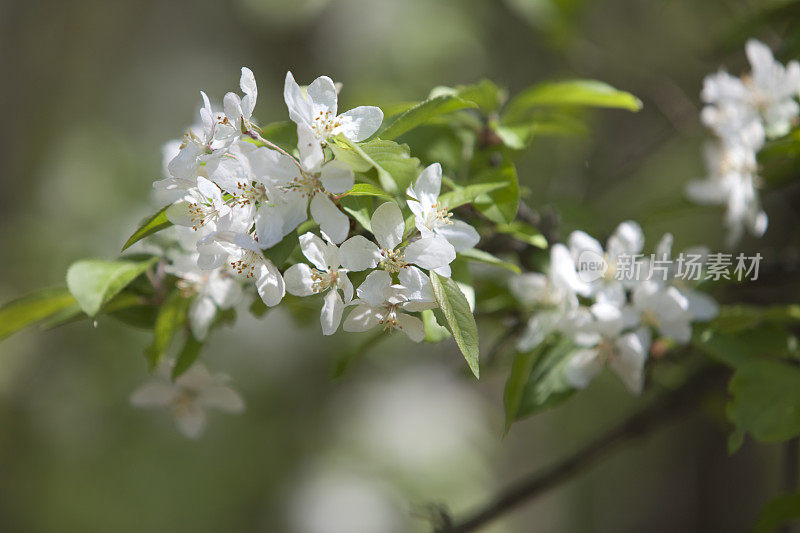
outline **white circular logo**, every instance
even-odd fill
[[[576,264],[578,276],[583,282],[590,283],[603,277],[608,269],[608,265],[603,255],[591,250],[585,250],[579,254],[577,265]]]

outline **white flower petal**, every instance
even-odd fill
[[[336,206],[326,193],[322,192],[317,192],[313,197],[310,203],[310,212],[312,217],[320,226],[321,231],[329,237],[331,241],[337,244],[343,242],[349,234],[350,224],[349,218]]]
[[[200,296],[194,299],[189,310],[189,318],[190,328],[194,337],[200,341],[204,341],[207,337],[209,329],[216,315],[216,307],[211,299],[207,297]]]
[[[419,318],[403,313],[397,313],[396,318],[398,322],[398,326],[413,342],[421,342],[425,337],[423,322]]]
[[[169,383],[163,382],[148,382],[136,389],[130,396],[130,404],[136,407],[163,407],[171,404],[178,394],[177,389]]]
[[[368,138],[378,130],[382,123],[383,119],[383,113],[380,108],[372,106],[359,106],[340,115],[338,119],[341,125],[337,130],[352,141],[359,142]]]
[[[360,299],[364,300],[373,306],[377,306],[381,304],[385,301],[385,292],[390,286],[392,281],[389,273],[383,270],[379,270],[369,273],[357,290],[357,294]]]
[[[331,335],[335,333],[340,324],[344,308],[344,304],[337,290],[331,290],[324,296],[324,304],[322,308],[320,318],[322,329],[324,335]]]
[[[300,163],[307,172],[315,173],[319,171],[324,159],[322,148],[316,136],[309,126],[304,123],[300,123],[297,127],[298,147],[300,158]]]
[[[328,163],[323,166],[320,175],[320,180],[325,190],[334,194],[341,194],[350,190],[354,184],[354,174],[351,168],[345,164],[335,160]]]
[[[242,99],[241,107],[244,118],[249,119],[252,115],[257,99],[257,85],[252,71],[246,67],[242,67],[241,72],[240,87],[245,96]]]
[[[571,357],[566,365],[565,374],[566,381],[574,388],[579,389],[585,389],[593,379],[599,374],[603,367],[603,363],[599,356],[598,350],[593,349],[584,349],[576,352]]]
[[[330,118],[335,119],[337,112],[337,91],[334,83],[328,76],[321,76],[316,79],[308,86],[306,91],[308,98],[312,103],[314,113],[325,112],[330,112]]]
[[[204,430],[206,425],[206,418],[204,410],[199,406],[193,403],[190,403],[180,408],[175,411],[175,418],[179,429],[184,436],[194,439],[198,438]]]
[[[285,286],[284,281],[280,273],[270,260],[265,259],[259,276],[256,281],[257,290],[263,302],[268,306],[276,306],[281,300],[285,293]]]
[[[286,291],[293,295],[304,297],[315,293],[313,287],[314,281],[312,278],[311,268],[304,263],[299,263],[289,267],[285,272],[283,276],[285,284]]]
[[[432,205],[437,203],[441,191],[442,175],[442,169],[440,163],[433,163],[424,169],[419,175],[413,188],[413,197],[418,200],[424,205]]]
[[[404,256],[407,262],[413,263],[427,270],[435,269],[449,265],[455,259],[456,255],[455,249],[446,239],[436,236],[430,237],[423,237],[405,247]]]
[[[217,409],[224,412],[233,413],[242,413],[245,409],[245,402],[238,392],[228,386],[216,384],[201,391],[197,398],[198,404],[205,407]]]
[[[445,238],[455,249],[457,253],[474,247],[480,240],[480,236],[475,228],[465,222],[458,220],[453,220],[451,224],[439,225],[435,230],[437,234]]]
[[[644,383],[644,367],[650,347],[649,333],[639,333],[629,333],[619,338],[615,343],[616,351],[615,356],[610,359],[609,366],[618,376],[632,394],[641,394]]]
[[[328,245],[321,238],[310,232],[308,232],[299,237],[300,248],[305,257],[318,269],[322,271],[328,271],[330,264],[326,256],[328,252]]]
[[[342,290],[344,298],[344,303],[348,304],[352,301],[354,293],[354,289],[352,284],[347,275],[346,270],[340,269],[338,272],[338,278],[339,288]]]
[[[348,270],[353,271],[360,271],[376,267],[380,259],[380,251],[377,245],[359,234],[345,241],[339,248],[341,265]]]
[[[392,250],[401,243],[403,234],[405,228],[405,224],[401,210],[394,202],[385,202],[378,207],[373,214],[371,220],[371,225],[372,231],[382,249]]]
[[[343,326],[343,330],[350,332],[361,332],[366,331],[376,326],[382,318],[380,312],[376,309],[369,305],[363,304],[359,304],[353,309],[345,320]]]
[[[304,123],[310,126],[313,122],[312,111],[312,104],[306,100],[300,87],[296,82],[291,72],[287,72],[285,80],[284,91],[284,99],[288,109],[291,120],[299,124]]]

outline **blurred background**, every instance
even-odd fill
[[[162,175],[161,146],[194,122],[202,88],[218,106],[226,90],[237,90],[240,66],[252,67],[260,88],[256,116],[263,123],[287,119],[281,90],[287,69],[303,84],[324,73],[343,83],[342,109],[423,99],[433,87],[490,78],[513,93],[536,81],[564,77],[594,77],[638,95],[645,104],[640,114],[604,110],[593,114],[586,136],[535,140],[533,149],[518,165],[528,204],[543,213],[559,214],[561,235],[579,227],[602,239],[621,221],[633,217],[643,224],[651,245],[665,230],[675,233],[677,248],[702,243],[722,247],[721,209],[695,207],[683,198],[683,184],[704,174],[701,146],[708,136],[697,120],[702,77],[724,64],[734,74],[745,69],[744,38],[758,36],[787,59],[791,17],[754,17],[772,3],[738,0],[197,0],[192,2],[132,1],[0,0],[0,100],[4,122],[0,133],[0,301],[61,282],[69,263],[86,256],[113,258],[141,218],[155,211],[151,183]],[[248,403],[245,415],[212,415],[205,437],[195,443],[180,436],[167,413],[134,410],[127,404],[130,392],[148,377],[143,352],[149,337],[105,317],[95,328],[83,322],[46,332],[31,329],[0,343],[0,532],[211,532],[386,533],[430,530],[418,517],[430,503],[446,505],[457,517],[484,501],[502,485],[570,453],[639,406],[610,375],[556,409],[520,423],[502,438],[502,372],[488,373],[478,384],[464,373],[459,353],[450,343],[418,349],[397,336],[360,351],[358,338],[339,333],[330,341],[278,310],[259,320],[245,316],[213,337],[202,356],[209,369],[228,372]],[[631,531],[743,531],[753,523],[762,504],[781,490],[781,448],[748,443],[732,458],[726,452],[727,431],[721,405],[710,405],[619,452],[488,528],[486,532]],[[764,195],[771,228],[757,246],[774,262],[797,260],[797,187]],[[344,353],[361,352],[340,378],[331,377]],[[486,345],[503,331],[481,332]],[[779,292],[783,299],[797,299],[797,292]]]

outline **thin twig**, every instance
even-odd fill
[[[452,526],[438,529],[436,533],[464,533],[473,532],[525,502],[557,486],[598,461],[606,454],[633,439],[647,434],[663,426],[665,422],[676,417],[695,405],[696,401],[718,381],[723,370],[719,367],[710,367],[689,379],[678,389],[663,396],[641,411],[587,445],[568,458],[544,470],[519,481],[504,490],[485,506],[463,520],[454,520]]]

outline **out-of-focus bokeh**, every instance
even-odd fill
[[[219,104],[225,91],[236,89],[242,64],[251,67],[260,86],[256,117],[263,123],[287,119],[281,88],[288,68],[302,84],[324,73],[343,83],[342,107],[423,99],[434,86],[473,82],[486,77],[515,91],[542,79],[570,77],[597,78],[641,97],[643,112],[595,112],[586,137],[538,139],[519,167],[528,203],[539,211],[560,213],[562,234],[579,227],[601,238],[627,217],[641,221],[651,242],[667,230],[675,234],[677,248],[700,243],[722,246],[721,210],[692,206],[682,197],[685,182],[703,175],[698,96],[704,75],[724,64],[735,74],[745,65],[741,41],[727,44],[725,29],[748,17],[758,2],[727,0],[328,0],[120,1],[4,0],[0,5],[0,298],[4,301],[43,286],[60,284],[69,263],[86,256],[113,258],[140,219],[154,211],[151,183],[162,175],[161,146],[194,122],[202,88]],[[26,330],[0,344],[0,532],[213,532],[386,533],[430,530],[418,517],[433,503],[461,513],[486,500],[500,485],[564,456],[638,406],[610,375],[555,410],[519,424],[502,438],[502,375],[489,373],[478,383],[466,375],[456,348],[447,344],[412,349],[405,338],[394,337],[366,350],[338,380],[330,376],[343,355],[365,339],[341,334],[326,340],[315,327],[301,328],[284,312],[275,310],[259,321],[242,314],[236,326],[216,334],[202,354],[207,366],[228,373],[249,404],[243,416],[211,415],[208,431],[199,442],[183,439],[167,414],[135,410],[128,405],[129,392],[148,377],[142,352],[148,336],[104,318],[95,329],[84,321],[51,331]],[[707,423],[723,406],[711,406],[620,452],[485,530],[490,532],[621,531],[739,531],[753,522],[761,505],[779,490],[779,449],[748,444],[732,458],[725,453],[726,425]],[[792,196],[767,194],[764,201],[772,222],[763,246],[784,241],[797,223]],[[775,45],[782,35],[763,26],[755,36]],[[485,340],[503,332],[485,331]]]

